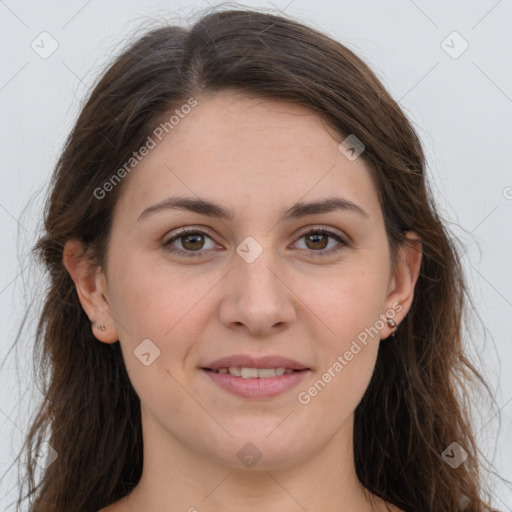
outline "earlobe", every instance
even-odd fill
[[[70,239],[65,244],[62,261],[75,285],[78,297],[83,309],[91,321],[91,326],[93,333],[98,340],[107,343],[112,343],[118,340],[117,332],[112,318],[105,277],[100,267],[93,262],[85,253],[83,243],[77,239]]]

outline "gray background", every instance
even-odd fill
[[[363,1],[274,1],[241,1],[239,5],[263,7],[286,12],[330,34],[348,46],[372,67],[417,129],[425,148],[435,200],[452,233],[458,237],[465,251],[464,262],[477,310],[485,325],[470,328],[476,339],[467,348],[479,370],[489,379],[497,400],[493,408],[488,402],[476,402],[474,413],[478,444],[502,477],[512,481],[512,348],[509,319],[512,315],[511,229],[512,209],[512,177],[509,153],[512,122],[512,0],[429,2],[423,0]],[[86,92],[107,61],[137,30],[163,18],[185,21],[199,8],[209,7],[206,1],[101,1],[97,0],[45,1],[0,0],[1,59],[0,64],[1,153],[0,224],[2,249],[0,253],[0,359],[7,354],[29,302],[45,290],[39,270],[30,265],[28,249],[38,237],[43,198],[53,166]],[[10,466],[24,436],[28,415],[39,395],[34,380],[30,349],[33,327],[25,331],[16,354],[12,351],[2,368],[0,403],[0,509],[5,510],[16,497],[16,470]],[[495,506],[504,511],[512,511],[512,492],[497,479],[491,480]],[[55,44],[59,46],[53,54],[45,55]]]

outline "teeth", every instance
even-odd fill
[[[255,368],[240,368],[240,376],[243,378],[258,378],[259,376],[259,370]],[[275,371],[271,370],[266,370],[268,372],[268,371],[273,372],[275,377]],[[268,375],[264,375],[264,377],[268,377]],[[233,368],[230,368],[230,373],[232,369]],[[265,371],[265,370],[261,370],[261,371]]]
[[[248,379],[251,378],[271,378],[276,376],[280,376],[284,374],[288,374],[294,371],[291,369],[286,369],[282,367],[274,368],[267,368],[263,369],[240,367],[231,367],[227,368],[220,368],[216,371],[220,373],[225,374],[229,373],[231,375]]]
[[[241,369],[236,367],[231,367],[228,369],[228,373],[234,376],[240,377],[241,375]]]

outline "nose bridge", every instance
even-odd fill
[[[274,253],[269,245],[264,247],[252,237],[249,237],[237,246],[233,269],[230,273],[231,283],[229,297],[225,297],[222,306],[221,317],[224,323],[232,325],[244,324],[252,332],[264,333],[276,326],[288,323],[293,319],[295,312],[293,303],[292,294],[279,277],[279,266]]]
[[[235,272],[241,287],[241,291],[250,298],[255,300],[264,299],[269,302],[275,302],[278,297],[282,292],[279,281],[275,276],[276,258],[269,242],[265,247],[252,237],[247,237],[236,249],[238,257],[235,264]]]

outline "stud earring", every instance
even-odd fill
[[[396,322],[391,318],[389,318],[386,320],[390,328],[391,327],[393,330],[396,326]]]
[[[394,331],[391,333],[391,337],[394,337],[397,327],[397,323],[391,318],[389,318],[385,320],[389,326]]]
[[[102,324],[95,323],[95,324],[101,331],[105,331],[106,329],[106,327]]]

